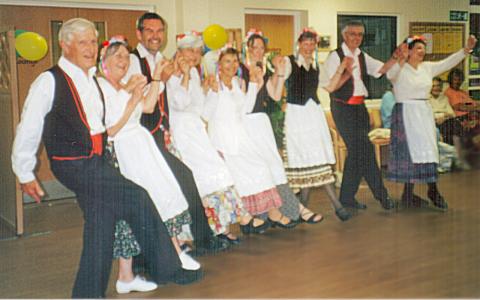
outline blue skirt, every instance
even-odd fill
[[[391,117],[391,134],[390,153],[388,165],[388,169],[386,177],[388,180],[405,183],[429,183],[436,182],[438,178],[437,165],[436,163],[423,163],[419,164],[413,163],[410,154],[404,125],[402,103],[396,103],[393,109]]]

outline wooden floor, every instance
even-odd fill
[[[188,286],[166,285],[151,293],[134,293],[122,296],[116,294],[113,287],[117,269],[114,265],[107,296],[113,298],[351,298],[480,298],[480,206],[479,202],[480,169],[472,171],[458,172],[441,175],[439,185],[450,206],[449,212],[442,212],[432,209],[399,209],[394,212],[384,212],[364,185],[360,190],[357,198],[367,203],[368,209],[360,213],[348,222],[342,223],[335,218],[323,191],[318,189],[313,195],[312,206],[325,214],[325,221],[317,225],[301,225],[290,231],[274,229],[263,235],[245,237],[239,247],[219,255],[199,258],[205,269],[206,276],[201,282]],[[81,248],[82,219],[79,209],[72,199],[53,204],[33,205],[26,208],[27,234],[22,238],[0,241],[0,298],[69,298]],[[400,196],[402,185],[387,183],[390,192],[397,200]],[[425,197],[426,191],[417,186],[416,192]]]

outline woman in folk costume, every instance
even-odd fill
[[[394,181],[405,183],[402,199],[414,199],[413,189],[415,183],[428,183],[428,197],[437,208],[447,209],[448,205],[438,190],[436,183],[438,179],[437,167],[439,160],[439,155],[437,146],[435,121],[431,106],[428,102],[429,95],[432,85],[432,78],[452,68],[459,63],[471,52],[477,41],[474,36],[469,37],[466,47],[456,52],[445,59],[437,62],[424,62],[426,39],[422,36],[414,36],[406,39],[402,53],[395,65],[387,72],[387,76],[392,83],[396,101],[392,114],[390,157],[388,168],[387,178]],[[416,200],[421,203],[421,198]]]
[[[336,75],[329,80],[318,61],[317,53],[318,35],[313,29],[305,28],[298,38],[298,51],[297,56],[292,55],[284,58],[284,68],[278,79],[281,83],[286,79],[285,83],[287,91],[284,131],[285,135],[283,157],[287,176],[290,186],[301,191],[301,199],[304,205],[308,204],[310,188],[323,186],[327,193],[338,217],[343,221],[347,220],[352,216],[337,199],[334,186],[335,179],[331,165],[335,163],[335,159],[332,141],[324,112],[317,95],[317,89],[322,86],[327,92],[331,92],[340,79],[343,71],[351,67],[351,60],[344,60],[338,68]]]
[[[200,268],[200,264],[179,248],[179,239],[191,239],[189,228],[191,220],[188,210],[188,205],[174,177],[160,153],[150,133],[140,123],[140,117],[143,111],[150,111],[156,103],[160,83],[155,81],[150,84],[148,92],[144,97],[146,78],[142,75],[134,75],[125,85],[121,81],[129,67],[129,54],[126,43],[123,38],[115,37],[104,43],[100,55],[99,69],[102,76],[99,80],[105,103],[105,122],[109,138],[114,144],[114,149],[120,172],[128,179],[140,185],[148,192],[168,230],[181,261],[183,268],[194,270]],[[114,251],[120,255],[120,273],[131,272],[131,256],[123,254],[123,249],[117,249]],[[120,280],[117,284],[117,289],[120,293],[131,291],[124,288]],[[156,66],[155,75],[159,76],[163,68],[162,61]]]
[[[245,82],[236,75],[239,69],[239,59],[238,52],[232,48],[227,48],[221,52],[218,64],[218,81],[212,81],[211,88],[207,95],[203,116],[208,122],[208,132],[213,145],[221,154],[235,182],[235,186],[243,200],[244,206],[251,215],[256,216],[268,213],[268,218],[272,225],[284,228],[292,228],[297,224],[281,213],[279,209],[282,205],[282,201],[268,163],[259,152],[259,148],[246,130],[245,121],[245,115],[251,112],[256,101],[257,89],[263,85],[263,77],[262,70],[258,67],[250,72],[250,85],[247,93],[245,90]]]
[[[247,34],[243,49],[244,57],[244,63],[240,64],[241,72],[241,77],[245,80],[247,91],[250,83],[250,69],[258,67],[262,69],[263,79],[264,83],[258,92],[256,97],[256,101],[252,111],[245,116],[245,124],[248,132],[257,145],[258,151],[269,165],[273,177],[280,195],[283,201],[283,204],[280,210],[284,215],[292,219],[314,224],[322,221],[323,217],[319,214],[314,213],[303,205],[300,202],[289,186],[282,160],[278,150],[270,120],[267,114],[273,110],[272,106],[276,105],[275,101],[281,100],[282,95],[284,79],[280,74],[284,74],[284,68],[285,64],[283,60],[280,56],[276,56],[272,61],[275,67],[275,73],[269,62],[267,62],[265,55],[267,41],[263,36],[262,32],[255,29],[251,29]]]
[[[264,231],[268,225],[265,221],[255,219],[244,209],[242,201],[234,186],[234,181],[225,163],[211,143],[207,133],[205,124],[201,118],[205,100],[205,93],[208,87],[206,83],[203,87],[201,77],[196,67],[200,58],[194,54],[194,49],[203,48],[203,43],[199,34],[193,32],[177,35],[177,47],[176,60],[177,70],[167,83],[167,90],[169,98],[171,132],[183,162],[192,170],[211,229],[217,236],[234,244],[238,244],[239,239],[229,231],[229,225],[239,222],[243,233],[258,233]]]

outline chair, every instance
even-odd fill
[[[372,140],[371,141],[374,146],[376,160],[379,168],[383,167],[382,166],[381,148],[390,144],[390,138],[376,138]],[[371,130],[378,128],[382,128],[382,124],[381,113],[379,109],[373,108],[369,108],[371,109],[368,109],[370,121],[370,124]]]
[[[343,172],[347,151],[346,145],[339,133],[332,116],[330,111],[326,111],[325,114],[332,138],[333,145],[336,158],[335,170],[339,172]],[[390,144],[390,138],[376,138],[371,141],[374,146],[375,156],[378,165],[380,169],[382,165],[381,154],[381,148]],[[377,107],[368,109],[370,121],[371,130],[382,127],[382,124],[380,111]]]

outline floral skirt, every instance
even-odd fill
[[[114,238],[115,236],[113,251],[114,258],[118,258],[121,257],[127,259],[133,256],[140,255],[141,249],[128,223],[125,220],[121,220],[116,223]],[[191,217],[188,211],[184,211],[179,215],[164,222],[171,237],[176,237],[181,240],[193,240],[193,238],[189,226],[192,222]]]
[[[244,207],[242,200],[238,193],[232,185],[223,190],[212,193],[202,198],[202,203],[205,209],[205,213],[210,227],[216,236],[217,235],[228,231],[228,226],[231,224],[237,223],[241,217],[247,214],[247,212]]]
[[[115,259],[121,257],[127,259],[131,257],[135,256],[141,253],[141,249],[128,223],[124,220],[121,220],[116,223],[115,228],[115,233],[114,237],[115,237],[113,248],[113,255]]]
[[[438,178],[437,165],[436,163],[413,163],[410,155],[403,118],[402,105],[401,103],[397,103],[394,107],[391,117],[391,138],[388,169],[386,177],[388,180],[405,183],[427,183],[436,182]]]

